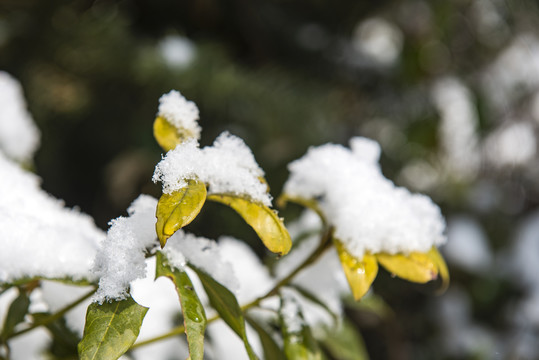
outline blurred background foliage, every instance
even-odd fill
[[[384,174],[398,184],[431,196],[441,207],[448,221],[449,243],[443,248],[453,280],[448,293],[436,298],[432,287],[418,286],[381,274],[373,287],[391,306],[393,316],[379,317],[351,305],[347,312],[363,334],[371,359],[539,359],[539,170],[536,152],[539,117],[539,15],[538,2],[522,0],[418,0],[354,1],[258,0],[122,1],[0,0],[0,67],[21,81],[31,113],[42,132],[42,144],[34,163],[47,191],[92,215],[104,230],[109,220],[123,214],[132,200],[141,192],[159,196],[160,188],[149,181],[161,153],[151,134],[159,96],[175,88],[200,107],[203,145],[210,144],[219,133],[226,130],[245,139],[265,172],[275,198],[287,177],[286,164],[304,154],[309,146],[330,142],[346,144],[350,137],[360,135],[377,139],[383,148],[382,167]],[[190,229],[205,236],[235,235],[258,247],[255,236],[233,212],[211,204]],[[294,217],[294,208],[281,213]]]

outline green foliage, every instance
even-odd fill
[[[204,334],[207,322],[204,308],[197,295],[190,279],[184,270],[170,267],[167,263],[165,256],[159,251],[157,254],[156,277],[164,276],[169,278],[173,281],[181,303],[185,331],[187,338],[189,349],[190,358],[193,360],[202,360],[204,352]]]
[[[310,328],[304,323],[303,316],[299,307],[294,307],[297,311],[295,314],[283,313],[287,301],[292,301],[281,297],[280,317],[281,315],[281,325],[284,343],[284,349],[287,359],[292,360],[322,360],[322,354],[318,345],[312,334]],[[300,324],[292,324],[286,318],[293,317],[293,323],[297,322]],[[287,307],[287,312],[291,307]]]
[[[79,357],[83,360],[109,360],[117,359],[128,350],[135,341],[139,333],[143,318],[148,310],[148,308],[138,305],[130,296],[127,299],[113,302],[107,302],[100,305],[96,303],[91,304],[88,308],[86,318],[86,322],[83,337],[78,346]]]
[[[343,319],[340,325],[335,328],[327,328],[324,336],[320,341],[325,350],[330,354],[333,359],[340,360],[368,360],[369,358],[361,335],[350,321]]]
[[[30,300],[27,293],[23,289],[19,288],[19,294],[13,301],[10,305],[6,316],[4,322],[2,330],[0,337],[1,342],[5,342],[13,333],[16,326],[20,323],[24,321],[24,318],[27,313],[30,304]]]
[[[223,320],[243,341],[250,360],[258,359],[251,346],[247,338],[244,315],[234,294],[225,287],[203,271],[193,267],[199,277],[209,298],[211,305],[218,313]]]

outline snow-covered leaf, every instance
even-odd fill
[[[93,303],[88,307],[83,337],[78,346],[79,356],[81,360],[113,360],[117,359],[127,351],[135,341],[138,336],[143,319],[148,309],[138,304],[130,297],[125,300],[107,303],[106,302],[101,305]]]
[[[340,241],[335,240],[335,245],[345,274],[355,300],[359,300],[366,294],[377,275],[378,269],[378,265],[375,257],[371,254],[365,253],[362,259],[359,260],[350,254],[344,247]]]
[[[206,188],[205,184],[196,180],[189,180],[187,186],[169,194],[164,193],[159,200],[157,207],[156,214],[157,219],[156,228],[157,233],[161,246],[164,247],[169,237],[173,235],[176,231],[190,223],[199,213],[206,199]]]
[[[175,148],[179,144],[188,138],[193,137],[193,135],[186,129],[182,131],[173,125],[163,117],[158,116],[155,120],[153,126],[154,137],[158,143],[166,152]]]
[[[208,196],[208,199],[228,205],[241,215],[246,222],[253,228],[264,244],[269,250],[280,255],[288,253],[292,245],[290,236],[281,219],[276,215],[275,211],[264,205],[239,196],[224,194],[213,194]]]
[[[181,304],[185,330],[189,347],[190,359],[195,360],[202,360],[204,352],[204,335],[207,322],[204,308],[196,292],[190,279],[184,270],[176,268],[172,268],[168,265],[165,257],[161,252],[157,252],[156,277],[164,276],[170,278],[175,285]]]

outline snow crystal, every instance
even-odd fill
[[[302,330],[304,325],[304,321],[300,314],[301,308],[298,303],[296,293],[290,289],[284,288],[281,291],[281,306],[280,313],[282,317],[287,333],[293,334],[298,333]]]
[[[223,259],[220,248],[218,243],[214,241],[178,230],[167,242],[167,246],[163,250],[163,252],[171,264],[176,267],[182,267],[186,261],[205,272],[233,292],[236,292],[239,286],[231,264]]]
[[[98,290],[92,300],[100,302],[111,300],[119,300],[125,298],[130,284],[135,279],[144,278],[146,272],[145,255],[146,249],[156,246],[155,219],[155,211],[157,204],[157,199],[147,195],[140,195],[131,205],[128,210],[129,217],[120,217],[111,221],[107,236],[95,258],[94,271],[100,278]]]
[[[26,162],[30,160],[39,145],[40,132],[34,123],[30,114],[27,110],[21,86],[15,79],[8,74],[0,71],[0,149],[9,157],[20,162]]]
[[[104,235],[95,225],[90,217],[75,210],[65,208],[62,202],[41,190],[38,177],[21,169],[18,165],[9,160],[0,151],[0,249],[0,282],[9,282],[26,277],[67,278],[92,280],[96,278],[90,271],[92,260]]]
[[[439,208],[426,195],[412,194],[406,189],[397,187],[382,175],[379,165],[370,161],[374,158],[370,154],[363,158],[341,145],[327,144],[319,147],[311,148],[304,157],[289,164],[291,174],[284,187],[286,194],[308,199],[319,199],[321,208],[328,220],[336,228],[335,237],[342,241],[349,252],[360,259],[366,251],[373,253],[384,252],[392,254],[416,251],[426,252],[434,245],[441,245],[446,240],[443,234],[445,223]],[[362,147],[360,142],[371,143],[370,139],[356,138],[351,141],[358,152]]]
[[[201,129],[197,122],[199,118],[199,111],[195,103],[187,100],[176,90],[173,90],[168,93],[161,96],[159,100],[158,116],[163,117],[178,129],[189,133],[191,137],[198,139],[200,138]]]
[[[245,195],[266,205],[271,205],[271,199],[268,193],[266,184],[259,180],[265,174],[257,164],[251,151],[240,138],[224,132],[214,142],[213,146],[200,149],[195,139],[183,142],[174,149],[168,152],[166,156],[156,167],[153,177],[154,182],[161,181],[163,185],[163,192],[169,194],[186,186],[188,179],[199,179],[209,185],[209,193],[229,193],[237,195]]]

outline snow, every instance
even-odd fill
[[[44,192],[40,187],[40,181],[38,177],[21,169],[18,165],[9,160],[0,152],[0,223],[0,283],[28,277],[65,278],[94,280],[95,276],[90,271],[93,258],[104,235],[95,225],[90,217],[76,210],[65,208],[63,202]]]
[[[223,259],[220,247],[217,242],[179,230],[167,241],[167,245],[163,250],[163,252],[171,264],[177,267],[183,267],[186,261],[205,272],[233,292],[237,290],[239,285],[233,269],[230,263]]]
[[[442,150],[442,159],[448,174],[456,177],[460,180],[470,180],[474,178],[478,170],[480,163],[480,154],[478,150],[478,145],[479,141],[477,133],[478,124],[479,124],[477,112],[472,98],[471,91],[459,80],[453,77],[448,77],[437,81],[432,88],[432,95],[433,101],[440,114],[440,118],[441,122],[439,130]]]
[[[128,210],[129,217],[120,217],[111,221],[107,236],[95,258],[93,271],[100,278],[99,287],[93,299],[96,302],[102,303],[104,301],[125,299],[130,283],[136,279],[144,278],[146,273],[145,252],[156,245],[155,219],[155,211],[157,204],[157,199],[147,195],[140,195],[131,205]]]
[[[192,139],[179,144],[175,149],[168,152],[166,156],[156,167],[153,177],[154,182],[162,181],[163,185],[163,192],[169,194],[187,186],[187,179],[198,179],[208,184],[210,194],[225,193],[246,196],[267,206],[271,206],[271,199],[267,191],[267,185],[259,180],[265,174],[255,161],[251,151],[241,139],[224,131],[214,142],[211,146],[200,149],[196,140]]]
[[[497,168],[502,168],[516,166],[523,166],[534,160],[536,153],[537,143],[534,131],[534,128],[530,122],[512,122],[507,125],[502,125],[490,134],[485,141],[484,148],[484,153],[488,161]]]
[[[444,248],[444,252],[449,262],[473,273],[484,273],[489,270],[492,263],[493,257],[486,234],[478,221],[469,216],[462,215],[451,218],[448,222],[448,243]]]
[[[351,254],[360,259],[366,251],[373,253],[386,252],[391,254],[400,253],[409,253],[415,251],[426,252],[433,246],[439,246],[446,241],[444,234],[445,222],[438,207],[427,196],[411,193],[406,189],[397,187],[382,175],[379,165],[372,162],[374,150],[363,150],[377,146],[370,140],[356,137],[352,142],[357,152],[352,151],[340,145],[330,144],[310,148],[305,156],[289,164],[290,176],[284,187],[284,192],[289,195],[309,199],[319,199],[319,204],[327,219],[335,228],[335,237],[340,240]]]
[[[403,40],[403,35],[399,28],[385,19],[375,17],[366,19],[358,25],[354,32],[352,40],[352,45],[356,51],[365,55],[382,65],[391,65],[397,61],[401,52]]]
[[[19,162],[27,162],[31,160],[39,145],[40,139],[40,133],[31,116],[27,109],[23,94],[22,88],[18,81],[5,72],[0,71],[0,150],[8,157]]]
[[[175,68],[182,69],[190,65],[194,60],[196,53],[196,49],[193,43],[188,39],[184,37],[176,35],[171,35],[163,38],[158,45],[158,50],[165,61],[170,67]]]
[[[171,90],[170,92],[161,96],[159,100],[158,114],[157,115],[164,118],[183,133],[189,134],[189,136],[198,140],[200,136],[201,129],[197,122],[199,118],[199,110],[194,102],[186,100],[181,94],[181,93],[175,90]]]

